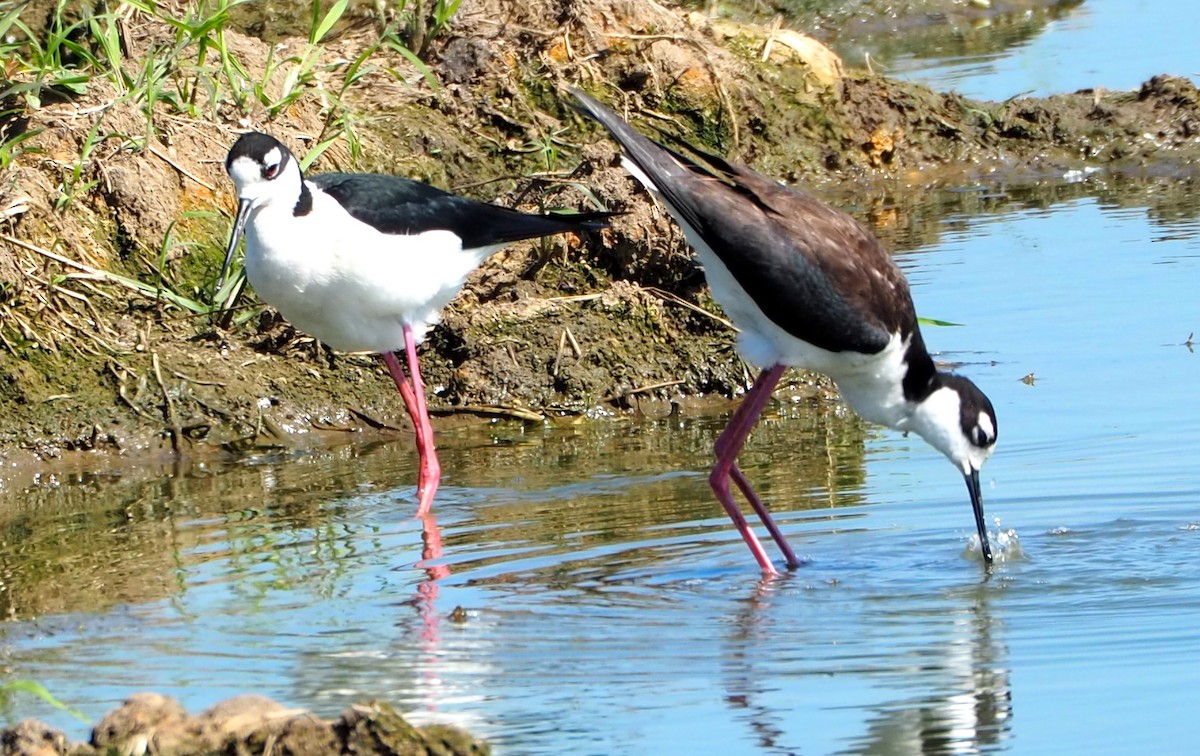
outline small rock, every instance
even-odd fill
[[[219,749],[231,740],[243,740],[254,730],[262,727],[273,716],[286,711],[282,705],[267,697],[259,695],[248,694],[236,696],[219,702],[198,716],[195,723],[199,735],[205,743],[211,746],[214,750]]]
[[[456,728],[446,725],[432,725],[420,729],[410,724],[387,703],[373,702],[367,705],[356,705],[346,710],[334,728],[343,739],[343,754],[406,754],[412,756],[482,756],[490,753],[490,747],[485,743]]]
[[[163,755],[201,752],[201,744],[197,736],[194,722],[176,698],[152,692],[132,694],[121,706],[109,713],[92,729],[91,744],[98,749],[114,751],[122,756],[142,756],[147,753]]]
[[[7,728],[0,732],[0,753],[4,756],[61,756],[67,753],[67,743],[65,735],[61,732],[53,729],[39,720],[28,719],[20,722],[12,728]]]

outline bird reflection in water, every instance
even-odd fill
[[[781,688],[761,666],[778,676],[783,668],[794,667],[786,674],[810,677],[815,685],[838,675],[840,690],[845,691],[850,677],[858,677],[856,688],[865,698],[896,688],[922,691],[918,695],[864,705],[866,732],[845,739],[841,753],[978,753],[991,750],[1010,738],[1012,713],[1010,671],[1004,664],[1008,649],[996,636],[1001,625],[991,617],[986,582],[969,588],[969,600],[949,609],[953,635],[934,639],[923,647],[880,647],[874,640],[856,661],[848,650],[856,644],[843,621],[807,628],[788,623],[794,631],[783,632],[775,599],[786,602],[796,599],[789,587],[766,581],[756,586],[733,623],[723,661],[727,705],[741,712],[757,747],[770,752],[799,753],[814,747],[805,743],[797,703],[772,694]],[[930,606],[916,596],[908,613],[914,625],[923,625]],[[908,637],[923,637],[918,626]],[[947,612],[936,613],[943,622]],[[818,615],[830,620],[830,612]]]

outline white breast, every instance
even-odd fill
[[[460,237],[448,231],[432,231],[414,235],[385,235],[349,216],[336,201],[311,186],[314,208],[305,216],[294,216],[289,208],[268,205],[259,209],[247,225],[246,274],[260,297],[278,309],[291,324],[337,349],[348,351],[394,351],[403,346],[403,324],[410,324],[418,341],[439,318],[441,309],[459,292],[467,276],[492,250],[462,250]]]

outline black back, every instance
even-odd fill
[[[794,337],[832,352],[851,351],[873,354],[885,348],[893,333],[917,334],[910,352],[910,371],[916,384],[932,378],[935,369],[920,339],[907,281],[878,241],[858,221],[802,192],[777,183],[747,168],[698,151],[708,168],[643,136],[607,107],[577,90],[581,110],[602,124],[655,185],[665,201],[705,240],[744,290],[769,319]]]
[[[311,177],[309,181],[339,202],[352,217],[386,234],[414,234],[434,230],[447,230],[460,237],[464,248],[473,249],[571,231],[603,228],[610,213],[552,214],[543,215],[530,214],[461,197],[421,182],[387,175],[369,174],[325,173]]]

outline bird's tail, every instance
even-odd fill
[[[651,186],[660,187],[664,184],[663,178],[681,180],[692,174],[693,161],[655,142],[636,130],[614,111],[578,89],[570,89],[571,94],[578,100],[572,106],[602,125],[622,148],[627,158],[639,171],[632,171],[640,180],[649,179]]]
[[[543,217],[588,230],[601,230],[608,227],[610,219],[626,213],[620,212],[597,211],[585,212],[580,212],[552,210],[543,215]]]
[[[464,247],[503,245],[514,242],[570,232],[597,231],[608,227],[610,218],[623,213],[597,211],[591,212],[552,211],[544,214],[531,214],[491,205],[491,213],[480,230],[483,235],[477,238],[469,234],[464,239]]]

